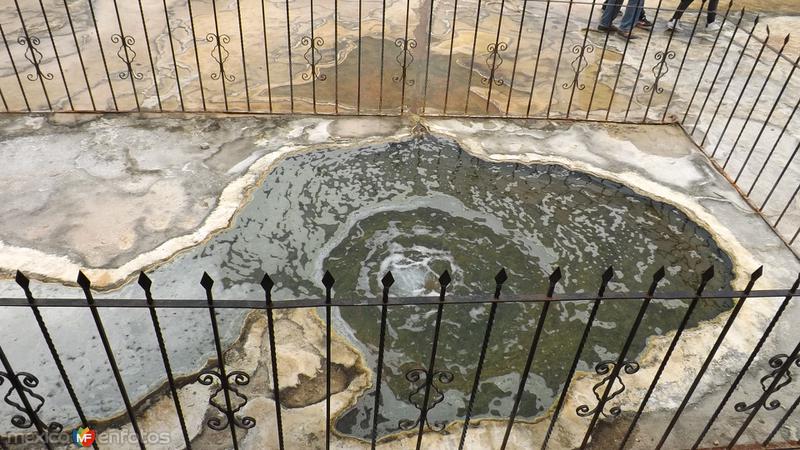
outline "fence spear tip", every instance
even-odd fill
[[[702,280],[705,284],[706,283],[711,280],[714,276],[715,274],[715,270],[713,265],[712,264],[702,275]]]
[[[440,285],[443,287],[447,287],[450,283],[452,281],[449,273],[446,269],[441,275],[439,278]]]
[[[30,282],[29,280],[21,271],[17,270],[16,273],[15,280],[17,284],[21,286],[24,290],[27,290],[29,286]]]
[[[265,273],[260,283],[261,287],[267,292],[270,292],[273,287],[274,287],[274,283],[270,276],[269,275]]]
[[[395,281],[392,274],[391,275],[391,271],[388,271],[384,276],[381,281],[384,288],[388,288],[392,286],[393,285]]]
[[[334,285],[335,281],[335,280],[330,271],[326,270],[326,271],[322,279],[322,283],[326,288],[330,288]]]
[[[503,284],[508,278],[505,268],[501,268],[501,269],[497,274],[495,277],[496,284]]]
[[[549,279],[551,285],[554,285],[560,281],[562,277],[562,272],[560,267],[557,267],[550,276]]]
[[[214,284],[214,280],[209,276],[207,272],[204,271],[203,275],[200,282],[201,286],[205,288],[206,290],[210,290]]]
[[[613,266],[609,266],[603,274],[602,276],[602,280],[605,285],[607,283],[613,278],[614,272]]]
[[[82,271],[79,271],[77,278],[77,281],[78,285],[84,289],[88,289],[92,286],[90,281]]]
[[[142,287],[144,290],[149,291],[151,287],[152,283],[151,279],[142,271],[140,273],[137,281],[140,287]]]

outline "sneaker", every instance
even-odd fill
[[[653,22],[652,22],[645,18],[643,18],[637,22],[635,26],[639,28],[646,29],[651,29],[653,26]]]
[[[598,26],[598,30],[602,32],[608,33],[613,32],[618,32],[620,31],[617,27],[613,25],[605,26],[601,24],[601,25]]]
[[[678,32],[682,31],[682,28],[677,20],[671,20],[669,21],[668,21],[666,26],[669,31],[678,31]]]
[[[634,36],[631,31],[627,31],[619,29],[617,32],[618,35],[623,38],[627,40],[634,40],[639,38],[635,36]]]
[[[714,21],[715,22],[708,23],[706,26],[706,31],[709,32],[717,32],[721,29],[721,25],[718,22]]]

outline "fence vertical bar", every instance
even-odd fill
[[[774,193],[779,183],[781,182],[791,163],[794,159],[800,149],[800,141],[787,162],[782,169],[781,173],[773,184],[772,188],[759,208],[759,211],[763,211],[763,210]],[[800,100],[797,104],[800,105]],[[777,140],[775,145],[777,147]],[[748,196],[750,195],[748,192]]]
[[[182,91],[174,47],[174,43],[172,34],[168,8],[165,0],[162,1],[165,17],[167,32],[170,48],[170,52],[176,79],[176,87],[181,111],[185,111],[185,109]]]
[[[578,65],[575,71],[575,77],[572,83],[572,87],[568,104],[566,118],[569,119],[574,98],[576,88],[579,84],[579,78],[581,71],[581,65],[585,55],[587,46],[588,34],[590,29],[594,11],[596,7],[596,0],[592,0],[591,8],[583,38],[582,43],[579,48],[577,47],[573,47],[573,53],[575,53],[575,49],[578,49]],[[569,83],[562,86],[563,88],[569,87]],[[580,89],[581,90],[586,87],[583,84]],[[593,52],[593,47],[589,50]]]
[[[5,374],[12,386],[12,390],[16,392],[23,404],[26,414],[36,429],[39,436],[47,449],[52,450],[52,446],[47,435],[48,431],[42,426],[42,422],[39,418],[37,412],[32,406],[17,375],[23,375],[23,373],[17,374],[13,369],[6,355],[0,345],[0,362],[5,370]],[[10,390],[7,395],[11,394]]]
[[[36,71],[36,78],[30,78],[30,73],[28,76],[30,80],[39,80],[48,105],[48,110],[53,110],[52,104],[48,92],[44,83],[44,75],[41,70],[37,58],[32,57],[34,68]],[[19,5],[18,0],[14,0],[19,19],[22,26],[25,41],[24,45],[33,46],[33,42],[32,42]],[[52,79],[52,75],[50,75],[50,79]],[[17,41],[21,43],[20,40]]]
[[[482,0],[477,0],[476,15],[473,38],[468,79],[466,94],[466,101],[464,111],[464,115],[468,114],[470,99],[472,79],[473,78],[476,47],[477,47],[478,32],[482,2]]]
[[[691,33],[686,45],[678,70],[662,115],[661,122],[665,122],[666,118],[685,65],[692,43],[693,42],[700,19],[705,9],[707,0],[702,0],[697,16],[693,24]],[[726,12],[719,30],[702,72],[700,80],[702,80],[702,75],[705,71],[709,62],[722,28],[727,20],[727,12]],[[692,96],[692,101],[696,93],[696,89]],[[732,3],[732,2],[728,5],[728,11]]]
[[[699,383],[712,361],[732,325],[748,298],[756,282],[763,275],[763,266],[752,273],[749,281],[745,289],[744,293],[734,307],[699,371],[665,430],[656,448],[658,450],[662,448],[667,439],[688,403]]]
[[[564,403],[573,377],[577,369],[584,348],[601,303],[605,294],[608,284],[613,277],[614,273],[613,267],[609,267],[604,273],[601,280],[600,288],[594,301],[580,340],[576,350],[575,355],[567,375],[564,386],[561,391],[541,447],[542,450],[546,449],[548,443]]]
[[[357,13],[358,17],[358,30],[357,69],[356,103],[356,114],[360,114],[361,110],[361,78],[362,70],[361,71],[362,62],[362,0],[358,0],[358,9]],[[381,45],[383,45],[383,40],[381,40]]]
[[[402,75],[400,80],[402,84],[401,89],[400,115],[403,115],[405,108],[405,97],[407,82],[407,72],[408,60],[407,58],[409,54],[408,47],[409,49],[409,41],[408,37],[409,31],[410,0],[406,0],[405,27],[403,45],[403,52]]]
[[[262,29],[263,33],[263,41],[265,52],[265,64],[267,88],[269,113],[273,113],[273,106],[271,90],[269,55],[269,48],[267,36],[266,5],[266,0],[261,0]]]
[[[294,111],[294,97],[293,93],[294,87],[293,79],[292,56],[291,30],[290,27],[291,24],[290,19],[290,0],[286,0],[285,3],[286,29],[287,42],[288,62],[289,85],[290,95],[290,112],[293,113]]]
[[[762,165],[753,182],[747,192],[748,197],[751,195],[755,187],[777,148],[779,144],[782,140],[787,130],[789,125],[794,118],[798,109],[800,108],[800,100],[799,98],[785,123],[778,136],[773,144],[771,149]],[[793,161],[794,153],[785,165],[778,180],[780,180],[790,164]],[[758,143],[758,139],[751,149],[751,153]],[[800,64],[800,59],[799,57],[795,65]],[[763,205],[762,207],[759,209],[763,209]]]
[[[430,56],[432,34],[433,22],[434,0],[428,0],[430,4],[428,22],[428,30],[426,54],[425,73],[422,101],[423,101],[421,112],[424,116],[427,104],[427,97],[429,76]],[[455,27],[455,23],[453,23],[453,27]]]
[[[220,381],[225,400],[226,412],[234,450],[238,450],[238,442],[235,421],[229,389],[228,378],[224,360],[224,354],[222,350],[216,314],[213,299],[212,289],[214,282],[212,278],[204,271],[200,284],[206,292],[207,306],[209,313],[218,365],[220,372]]]
[[[619,447],[620,450],[624,448],[637,424],[652,394],[655,389],[666,366],[670,360],[673,353],[703,293],[708,283],[714,276],[714,267],[710,266],[702,275],[700,284],[695,293],[695,296],[690,303],[677,329],[649,387],[644,396],[637,411],[634,416]]]
[[[710,417],[700,435],[695,442],[691,449],[697,449],[724,407],[750,367],[785,310],[789,303],[796,293],[800,282],[800,275],[798,277],[777,310],[774,314],[771,320],[737,376],[733,381],[714,412]]]
[[[754,100],[749,112],[747,113],[747,117],[742,125],[739,129],[739,133],[736,137],[736,139],[733,144],[727,158],[725,158],[725,162],[722,166],[723,169],[727,168],[728,164],[730,161],[734,151],[736,151],[736,147],[739,143],[745,130],[750,123],[750,119],[753,117],[753,113],[758,105],[771,78],[773,73],[775,72],[775,68],[781,60],[781,55],[783,54],[783,50],[789,42],[789,35],[786,35],[786,39],[784,39],[783,44],[779,53],[775,58],[775,60],[769,70],[769,72],[765,78],[760,90],[759,90],[755,100]],[[714,153],[716,153],[722,140],[726,135],[721,134],[714,148]],[[758,65],[758,58],[753,68]],[[739,177],[737,175],[736,180],[738,181]]]
[[[622,368],[626,363],[626,358],[628,353],[657,287],[659,283],[665,276],[665,270],[663,266],[653,275],[651,284],[635,318],[624,344],[616,361],[609,377],[609,381],[606,386],[600,399],[581,443],[581,449],[585,449],[594,430],[600,414],[603,410],[611,392],[614,383],[617,379]]]
[[[334,111],[337,115],[339,111],[339,50],[338,27],[338,0],[334,0],[334,79],[335,77],[334,86]]]
[[[625,39],[622,56],[621,56],[614,84],[609,101],[608,106],[606,113],[605,120],[608,122],[616,94],[618,88],[622,70],[627,56],[629,47],[631,40],[629,39]],[[608,35],[606,38],[606,44],[608,41]]]
[[[549,119],[558,78],[558,73],[560,68],[565,41],[569,26],[569,22],[573,7],[573,2],[570,1],[569,3],[560,45],[556,64],[553,76],[553,82],[551,88],[550,96],[546,113],[546,118]]]
[[[448,104],[451,75],[455,33],[458,8],[458,0],[454,0],[453,14],[451,24],[452,22],[450,41],[448,60],[446,75],[446,81],[444,97],[443,114],[447,116],[447,108]]]
[[[520,18],[520,25],[518,29],[515,54],[511,74],[511,78],[509,86],[509,92],[506,105],[505,116],[509,116],[510,104],[513,93],[516,75],[516,71],[521,45],[521,39],[524,26],[526,11],[528,2],[524,0]]]
[[[685,123],[687,118],[704,78],[704,76],[712,58],[722,33],[724,26],[727,22],[730,11],[733,5],[733,0],[731,0],[728,5],[726,10],[720,27],[717,33],[706,60],[691,97],[686,109],[680,122]],[[743,13],[739,18],[739,22],[735,26],[735,31],[737,31],[743,17]],[[671,103],[672,95],[668,101],[667,106]],[[689,44],[687,44],[687,54],[688,52]],[[673,95],[674,93],[675,87],[673,87]],[[698,21],[701,16],[698,15]]]
[[[495,277],[496,286],[487,321],[483,340],[472,387],[465,415],[465,418],[459,443],[459,450],[463,449],[465,442],[470,422],[472,411],[480,383],[480,379],[494,323],[496,312],[498,305],[497,301],[499,298],[503,283],[508,279],[505,269],[503,268]]]
[[[193,14],[191,3],[191,0],[187,0],[187,4],[189,17],[192,36],[192,42],[194,50],[195,58],[195,62],[197,67],[198,75],[198,79],[200,90],[201,99],[203,108],[203,111],[207,111],[207,107],[205,97],[203,84],[203,80],[201,68],[199,60],[199,56],[197,44],[197,40],[196,31]]]
[[[28,112],[31,112],[31,108],[20,77],[18,70],[14,61],[3,29],[0,23],[0,37],[2,37],[4,44],[16,78],[19,86],[20,90],[22,96]]]
[[[143,30],[144,32],[146,47],[150,64],[157,101],[159,107],[159,111],[163,110],[162,102],[159,89],[158,82],[158,78],[152,56],[149,35],[143,9],[142,2],[141,0],[138,0],[138,4],[141,17]]]
[[[49,331],[38,307],[35,299],[29,287],[30,282],[28,278],[18,270],[15,277],[15,281],[23,290],[29,305],[45,341],[67,391],[79,417],[82,426],[88,428],[89,424],[79,400],[69,377],[67,374]],[[93,442],[92,447],[96,450],[98,449],[97,444]]]
[[[446,290],[451,281],[450,273],[446,269],[439,278],[440,290],[431,352],[425,380],[425,387],[423,399],[420,412],[418,434],[417,432],[416,450],[420,450],[423,436],[424,428],[427,422],[428,400],[429,402],[431,388],[435,374],[435,364],[444,305],[445,300]]]
[[[216,39],[217,61],[219,66],[219,78],[222,84],[223,96],[225,108],[225,112],[229,112],[229,107],[226,82],[227,78],[225,72],[223,55],[222,54],[222,37],[219,31],[219,24],[216,4],[216,0],[212,0],[212,12],[214,27],[214,36]],[[207,36],[206,40],[211,41],[212,36]],[[212,80],[214,77],[212,73]]]
[[[758,63],[767,45],[766,40],[761,46],[755,62],[751,67],[745,82],[739,94],[728,118],[725,126],[716,143],[711,155],[712,159],[716,154],[720,145],[740,104],[758,65]],[[706,140],[711,129],[728,92],[730,86],[741,61],[746,51],[748,40],[744,46],[742,51],[720,99],[710,122],[705,132],[701,145],[705,144]],[[765,87],[769,78],[766,78],[764,85]],[[767,27],[767,33],[769,38],[769,27]],[[780,58],[777,58],[775,62],[776,65]],[[727,165],[728,158],[723,166]],[[758,98],[754,104],[757,104]]]
[[[498,20],[498,24],[496,34],[495,41],[492,53],[492,63],[488,79],[488,91],[485,112],[488,114],[489,107],[491,102],[492,90],[495,83],[495,77],[497,66],[497,55],[501,49],[500,44],[500,35],[502,27],[503,16],[505,5],[505,0],[501,0],[501,3]]]
[[[534,67],[534,73],[532,78],[531,87],[526,113],[526,117],[529,117],[536,86],[536,82],[543,43],[548,17],[551,0],[546,0],[544,16],[543,17],[543,22],[540,34],[539,44],[538,42],[536,61]]]
[[[384,76],[385,43],[385,36],[386,14],[386,0],[382,0],[382,5],[381,36],[380,43],[381,47],[380,54],[380,68],[379,91],[379,98],[378,111],[379,115],[382,112],[383,104]]]
[[[524,368],[521,374],[520,382],[517,389],[508,422],[500,449],[504,450],[508,442],[509,437],[514,424],[521,400],[538,346],[550,305],[552,301],[546,301],[542,303],[542,308],[539,315],[536,328],[531,343]],[[549,278],[549,284],[547,294],[548,300],[552,299],[557,283],[562,279],[562,273],[560,268],[556,268]]]
[[[82,271],[78,272],[77,283],[82,289],[99,335],[108,361],[110,365],[119,391],[126,409],[127,415],[136,436],[140,450],[145,450],[145,447],[137,420],[115,358],[101,318],[91,291],[91,282]]]
[[[236,0],[237,18],[237,22],[239,31],[240,39],[240,47],[242,54],[242,65],[245,88],[246,103],[247,111],[251,111],[251,107],[249,91],[249,86],[247,72],[246,55],[244,41],[244,35],[242,25],[242,17],[241,13],[240,0]]]
[[[143,290],[145,294],[153,328],[155,334],[165,370],[167,376],[169,388],[172,395],[179,423],[187,450],[191,450],[191,441],[187,430],[183,412],[180,401],[164,339],[151,291],[152,281],[141,271],[137,283]]]
[[[335,280],[330,272],[326,271],[322,280],[325,290],[326,340],[326,403],[325,408],[326,412],[325,425],[325,441],[326,449],[330,449],[330,443],[331,431],[330,427],[331,423],[331,360],[332,354],[331,350],[332,336],[332,322],[331,318],[332,290]]]
[[[280,395],[275,335],[274,318],[274,311],[271,291],[275,284],[266,273],[260,283],[265,293],[265,312],[267,317],[268,333],[268,337],[270,356],[273,395],[275,401],[276,423],[278,437],[279,450],[284,450],[284,440],[282,424],[282,417]]]
[[[57,63],[67,97],[68,102],[72,111],[76,110],[75,109],[64,72],[61,60],[57,48],[50,24],[42,0],[39,0],[39,4],[42,12],[42,16],[45,23],[46,27],[54,52],[55,59]]]
[[[641,75],[645,59],[648,53],[649,48],[652,41],[652,37],[655,26],[650,28],[645,46],[636,75],[624,118],[624,121],[627,122],[632,104]],[[654,23],[658,23],[658,18],[663,1],[664,0],[659,0],[653,20]],[[673,34],[671,32],[668,39],[667,48],[668,49],[671,42]],[[667,57],[666,53],[665,51],[664,58]],[[648,105],[647,111],[649,111],[649,103]],[[651,99],[652,101],[652,94]],[[646,121],[646,114],[645,119]]]
[[[376,370],[376,383],[371,436],[371,449],[375,450],[377,439],[377,429],[380,405],[382,377],[384,358],[387,315],[387,309],[389,294],[389,289],[394,283],[394,279],[390,271],[381,280],[383,288],[382,297],[378,359]]]
[[[141,111],[141,109],[135,84],[133,71],[131,67],[131,60],[128,50],[128,46],[127,37],[124,33],[118,7],[117,0],[113,0],[113,4],[114,8],[119,31],[119,42],[121,43],[125,58],[126,63],[128,66],[128,76],[132,89],[137,111]],[[116,36],[112,36],[112,42],[115,42],[114,37]]]
[[[798,186],[790,197],[781,213],[773,226],[775,229],[780,224],[782,220],[789,208],[792,204],[800,191],[800,183]],[[791,244],[793,242],[790,242],[790,246]]]
[[[92,19],[92,21],[97,39],[102,61],[113,102],[115,110],[119,111],[118,105],[115,92],[112,84],[104,49],[100,35],[94,10],[91,0],[87,0],[87,1]]]
[[[765,90],[778,63],[781,59],[785,48],[789,41],[790,35],[787,35],[781,48],[763,84],[741,128],[724,164],[722,169],[726,168],[742,137],[745,130],[749,124],[753,114],[761,99]],[[736,184],[748,163],[753,152],[749,152],[746,158],[736,176],[734,182]],[[764,121],[764,129],[771,118],[773,108],[768,116]],[[783,89],[777,98],[778,100],[783,93]],[[792,74],[797,67],[793,66]],[[763,132],[763,127],[758,136]]]
[[[78,42],[72,18],[68,5],[67,0],[63,0],[63,5],[65,9],[66,15],[75,46],[77,55],[79,60],[87,90],[93,110],[97,110],[92,88],[89,81],[84,60],[79,42]]]
[[[736,26],[718,66],[700,110],[689,134],[693,135],[696,129],[710,98],[717,81],[723,69],[733,43],[739,30],[739,25],[744,17],[745,10],[743,8],[740,14],[739,21]],[[739,56],[730,77],[726,87],[720,99],[724,98],[745,52],[752,37],[754,30],[758,23],[758,18],[756,18],[751,30]]]

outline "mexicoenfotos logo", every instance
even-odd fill
[[[72,435],[72,439],[73,443],[79,446],[84,447],[90,447],[94,442],[96,438],[96,432],[89,428],[82,428],[84,427],[73,430]]]

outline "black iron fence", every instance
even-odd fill
[[[568,415],[567,405],[578,405],[573,414],[581,422],[581,430],[571,421],[569,431],[580,448],[626,448],[647,415],[656,414],[658,427],[639,430],[653,442],[647,448],[703,448],[712,441],[732,449],[739,443],[786,449],[792,445],[781,432],[794,426],[789,423],[800,402],[786,387],[793,383],[792,366],[800,367],[800,337],[793,326],[790,333],[776,333],[781,321],[792,321],[791,306],[800,282],[800,276],[788,290],[754,290],[763,269],[753,272],[744,291],[704,292],[714,275],[713,267],[702,273],[696,292],[662,293],[657,290],[667,274],[663,267],[655,272],[646,293],[608,292],[615,273],[611,267],[601,276],[597,294],[555,294],[563,273],[557,268],[549,277],[547,292],[537,295],[500,295],[507,276],[504,269],[495,276],[496,288],[492,296],[449,297],[447,291],[452,279],[446,271],[439,276],[439,297],[391,298],[390,293],[394,280],[390,272],[383,277],[381,298],[356,301],[333,299],[334,278],[328,271],[323,278],[325,300],[272,301],[273,282],[267,274],[260,283],[265,297],[261,300],[214,300],[214,280],[205,273],[200,283],[206,294],[206,300],[154,299],[151,293],[152,282],[143,272],[137,280],[145,299],[94,299],[89,279],[81,272],[77,280],[85,299],[34,299],[29,279],[18,271],[16,279],[26,298],[0,300],[0,306],[31,310],[61,379],[56,388],[66,390],[74,408],[72,423],[60,423],[49,418],[37,375],[18,365],[0,346],[0,384],[7,384],[4,400],[15,412],[10,423],[23,434],[0,436],[0,448],[12,448],[37,436],[34,448],[52,448],[69,441],[69,426],[93,428],[102,436],[109,423],[92,420],[81,407],[88,402],[77,394],[60,353],[41,312],[46,309],[88,308],[125,410],[120,420],[129,423],[140,449],[148,447],[140,421],[148,402],[133,402],[117,361],[119,350],[113,348],[99,311],[105,308],[146,309],[151,322],[140,326],[152,328],[167,380],[166,398],[172,398],[171,411],[177,416],[183,442],[170,442],[170,448],[191,447],[199,431],[186,429],[185,410],[177,394],[180,386],[172,369],[159,315],[173,308],[207,310],[215,349],[212,365],[187,381],[212,387],[203,424],[210,433],[227,433],[229,437],[216,445],[238,448],[244,436],[257,426],[275,429],[272,442],[259,442],[259,448],[293,448],[296,443],[286,442],[282,414],[288,406],[281,401],[281,359],[276,348],[275,314],[283,311],[314,308],[324,319],[324,394],[319,401],[325,404],[324,429],[320,429],[316,446],[328,448],[342,436],[333,431],[337,417],[331,416],[333,311],[342,308],[379,308],[377,360],[368,396],[373,405],[369,435],[351,446],[373,448],[398,436],[378,436],[382,382],[386,374],[384,358],[393,346],[392,334],[387,332],[387,319],[396,309],[412,305],[434,309],[436,317],[431,335],[420,336],[417,346],[429,346],[429,357],[406,372],[405,378],[412,383],[410,399],[418,414],[393,425],[394,431],[407,439],[404,445],[419,448],[434,431],[452,436],[449,447],[464,447],[474,426],[470,424],[488,352],[498,310],[509,304],[531,304],[539,308],[530,311],[535,329],[510,407],[501,418],[502,438],[478,443],[501,449],[508,445],[523,402],[534,401],[524,395],[529,377],[536,376],[533,361],[540,359],[544,342],[553,337],[545,324],[549,315],[576,301],[591,303],[576,349],[562,352],[569,369],[546,414],[546,425],[525,447],[563,447],[551,441],[556,425]],[[476,360],[467,402],[458,415],[436,423],[429,416],[449,393],[445,388],[455,376],[437,354],[442,326],[448,327],[444,305],[488,305],[481,348],[465,348]],[[269,348],[269,375],[260,386],[251,385],[252,374],[234,366],[220,336],[218,316],[221,309],[253,309],[266,316],[267,342],[259,344]],[[681,301],[686,309],[665,350],[659,347],[655,374],[637,382],[647,390],[630,403],[618,402],[628,386],[646,373],[633,344],[652,302]],[[699,389],[725,340],[737,337],[730,334],[747,303],[769,314],[755,347],[738,349],[742,354],[727,378],[716,388],[723,397],[700,396]],[[635,316],[619,342],[606,344],[614,356],[593,366],[596,384],[585,387],[587,396],[577,393],[581,360],[591,334],[599,328],[598,312],[614,302],[629,302]],[[714,341],[700,367],[692,367],[672,353],[691,331],[688,326],[699,304],[722,299],[735,299],[729,312],[716,324],[704,324]],[[693,376],[673,394],[682,401],[657,413],[651,407],[664,372],[676,369]],[[245,385],[275,402],[274,417],[264,424],[245,413],[248,397],[241,392]],[[691,403],[700,399],[713,408],[690,416],[696,429],[691,436],[683,429],[678,437],[674,431]],[[734,426],[714,428],[720,416],[732,414]],[[757,431],[752,422],[762,412],[779,410],[780,416],[759,417]],[[770,339],[779,354],[763,354]],[[616,432],[609,434],[609,423],[615,424]],[[534,398],[546,393],[534,391]],[[80,323],[59,325],[86,326]]]

